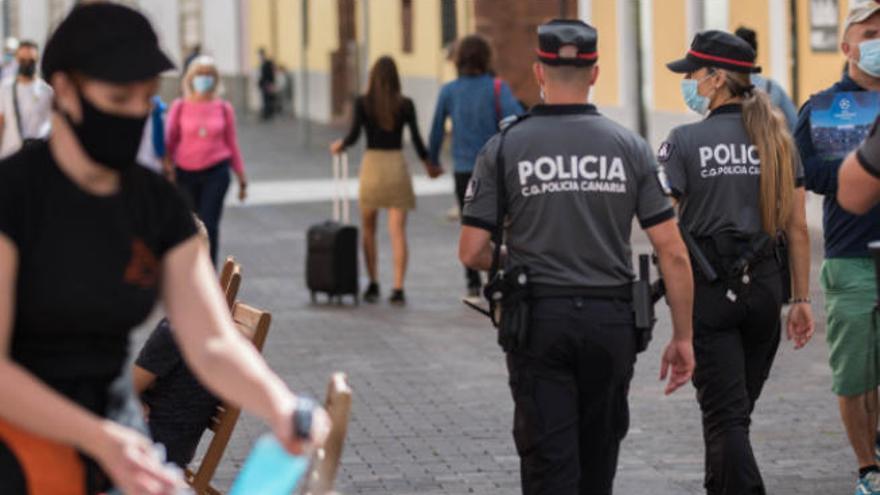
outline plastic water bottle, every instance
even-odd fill
[[[304,456],[296,456],[289,454],[273,435],[265,434],[259,438],[232,487],[229,495],[290,495],[298,485],[308,470],[310,459]]]

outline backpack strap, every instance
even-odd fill
[[[19,104],[17,95],[18,93],[17,89],[18,83],[17,77],[15,77],[12,87],[12,98],[16,122],[17,127],[19,134],[20,139],[23,144],[25,140],[21,119]]]
[[[500,123],[503,117],[501,99],[502,78],[496,77],[493,83],[494,89],[493,87],[496,122]]]

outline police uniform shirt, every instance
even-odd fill
[[[656,162],[649,147],[639,136],[599,114],[593,105],[539,105],[532,110],[531,116],[510,128],[504,138],[505,180],[508,219],[507,230],[508,264],[529,266],[532,282],[560,287],[616,287],[633,281],[630,240],[633,216],[637,216],[644,229],[675,217],[674,212],[656,177]],[[473,176],[466,194],[463,215],[463,224],[493,231],[497,220],[497,181],[496,156],[500,138],[497,134],[485,146],[478,157]]]
[[[661,178],[666,179],[670,194],[680,200],[680,222],[693,236],[710,236],[721,232],[756,233],[762,230],[760,211],[760,161],[757,148],[751,143],[742,120],[741,105],[726,105],[716,109],[703,121],[675,128],[659,149],[658,156]],[[803,186],[804,172],[799,158],[795,154],[796,166],[795,174],[797,187]]]
[[[856,153],[858,161],[865,171],[877,178],[880,179],[880,136],[877,131],[880,121],[880,117],[878,117],[873,126],[868,136],[858,149]]]

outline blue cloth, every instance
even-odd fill
[[[864,215],[858,216],[850,214],[841,208],[836,199],[838,183],[838,172],[842,163],[841,159],[826,160],[817,155],[811,136],[811,104],[808,100],[801,109],[795,131],[795,139],[804,167],[806,188],[818,194],[824,195],[823,213],[823,221],[826,258],[849,258],[870,256],[866,245],[871,241],[880,239],[880,207],[876,207]],[[820,94],[843,92],[865,91],[846,74],[842,79]]]
[[[753,85],[767,93],[770,97],[772,104],[783,112],[784,115],[791,131],[794,131],[798,116],[796,107],[784,89],[776,81],[766,78],[754,73],[751,77],[751,81]]]
[[[152,143],[156,157],[160,158],[164,158],[166,154],[165,141],[164,119],[163,119],[167,106],[158,95],[153,97],[152,124]]]
[[[439,164],[439,156],[445,131],[445,121],[449,116],[452,120],[452,152],[455,173],[472,173],[478,153],[489,139],[498,131],[494,86],[494,76],[487,74],[476,76],[463,76],[446,84],[441,88],[434,115],[429,142],[429,158],[432,163]],[[522,108],[515,98],[509,86],[502,81],[500,92],[500,98],[502,118],[523,112]]]

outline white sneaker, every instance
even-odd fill
[[[859,479],[856,486],[855,495],[880,495],[880,472],[872,471]]]

